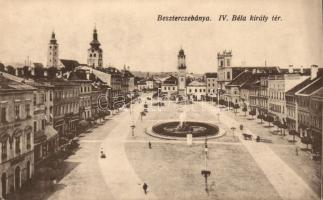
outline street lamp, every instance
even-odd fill
[[[132,136],[134,136],[134,133],[135,125],[132,125],[130,126],[132,130]]]
[[[234,132],[236,128],[235,127],[231,127],[232,133],[233,133],[233,137],[235,137]]]

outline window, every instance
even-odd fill
[[[15,138],[15,150],[16,154],[20,154],[21,153],[20,146],[20,136],[19,136]]]
[[[34,134],[37,130],[37,121],[34,121]]]
[[[227,66],[230,66],[230,59],[227,59]]]
[[[37,103],[37,97],[35,93],[34,95],[34,102],[33,103],[35,107]]]
[[[230,72],[227,72],[227,79],[230,79]]]
[[[27,139],[27,149],[29,150],[31,147],[31,133],[29,133],[31,132],[27,133],[26,137]]]
[[[4,160],[7,158],[7,140],[3,142],[2,141],[1,152],[1,159]]]
[[[27,117],[30,117],[31,116],[30,111],[30,104],[26,104],[25,106],[25,110]]]
[[[42,130],[45,130],[46,120],[44,118],[42,121]]]
[[[50,94],[50,101],[52,101],[52,92],[48,93]]]
[[[20,110],[20,106],[19,105],[15,105],[15,118],[16,120],[19,119]]]
[[[3,123],[7,122],[7,116],[6,109],[7,108],[3,107],[1,109],[1,122]]]
[[[173,87],[173,90],[175,90],[175,87]]]

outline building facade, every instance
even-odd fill
[[[207,87],[205,82],[196,81],[192,81],[191,83],[187,85],[186,89],[186,93],[188,97],[188,99],[195,101],[199,101],[204,100],[206,99],[207,89],[206,89]]]
[[[1,93],[0,98],[0,151],[1,149],[0,166],[1,178],[0,197],[5,198],[8,193],[18,191],[25,184],[29,182],[34,173],[34,129],[33,125],[34,109],[34,105],[33,101],[35,88],[24,84],[7,79],[2,76],[1,75],[0,80],[1,87],[0,92]]]

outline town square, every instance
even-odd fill
[[[33,1],[31,4],[15,2],[2,2],[4,12],[0,14],[0,28],[7,27],[0,45],[0,200],[208,200],[318,200],[322,198],[322,171],[323,71],[317,40],[321,35],[315,31],[321,26],[314,23],[310,26],[293,18],[287,9],[276,2],[267,7],[265,11],[276,11],[271,14],[248,13],[243,4],[238,3],[243,13],[229,14],[238,1],[230,0],[227,5],[219,1],[200,4],[192,3],[183,6],[181,1],[163,3],[98,1],[92,2],[84,1],[66,3],[59,1],[55,3]],[[308,18],[320,16],[316,10],[321,3],[313,2],[305,5],[303,0],[297,0],[297,4],[287,4]],[[229,26],[225,16],[252,16],[254,22],[246,22],[242,27],[237,21]],[[262,4],[256,3],[249,9],[262,8]],[[39,24],[35,22],[34,13],[39,14]],[[309,38],[305,37],[307,28],[313,35]],[[276,16],[277,20],[270,20],[269,16]],[[200,13],[190,13],[195,10],[205,11]],[[221,15],[212,15],[215,11]],[[176,13],[165,12],[171,10]]]

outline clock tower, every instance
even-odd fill
[[[177,65],[178,73],[178,94],[181,95],[185,95],[186,93],[186,66],[185,57],[186,57],[183,49],[180,49],[179,53],[178,54],[178,67]]]

